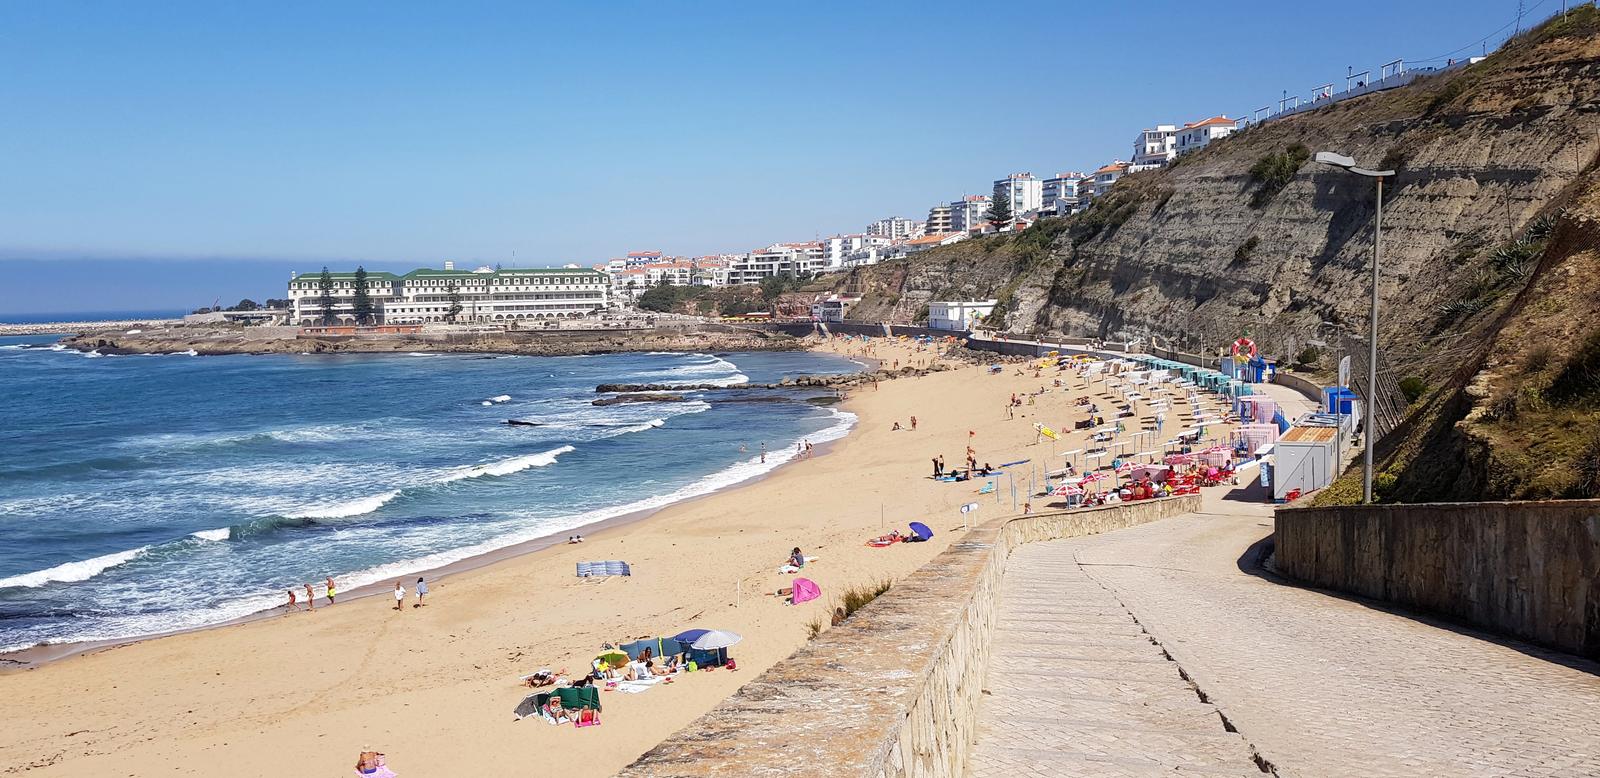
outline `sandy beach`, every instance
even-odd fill
[[[38,776],[127,775],[346,775],[363,745],[388,754],[390,767],[402,776],[497,774],[508,770],[576,776],[608,776],[803,644],[812,620],[825,621],[845,587],[905,576],[959,537],[961,504],[979,501],[978,522],[1011,513],[1010,488],[1002,481],[1003,502],[976,493],[981,481],[952,484],[929,480],[932,457],[941,453],[952,468],[963,460],[970,433],[979,463],[1032,459],[1039,474],[1061,464],[1048,443],[1035,445],[1035,420],[1059,429],[1079,417],[1075,377],[1006,416],[1006,399],[1050,385],[1053,375],[989,375],[976,366],[856,389],[842,407],[860,418],[850,436],[755,481],[593,532],[582,545],[558,545],[432,580],[428,607],[395,611],[386,596],[93,651],[0,676],[0,774]],[[604,642],[675,633],[690,627],[729,629],[746,638],[730,652],[740,668],[687,674],[637,695],[604,692],[602,726],[582,729],[513,718],[512,709],[527,692],[517,678],[542,667],[582,671]],[[822,599],[791,607],[769,594],[792,579],[775,571],[795,545],[818,559],[803,572],[822,587]],[[931,542],[871,549],[865,540],[921,520],[937,531]],[[583,581],[573,575],[577,560],[629,561],[633,577]],[[887,368],[932,356],[905,343],[879,342],[869,355]],[[1084,448],[1081,434],[1064,434],[1054,450]],[[860,345],[835,341],[819,347],[854,355]],[[1031,466],[1019,468],[1019,501]],[[915,415],[918,430],[894,430]]]

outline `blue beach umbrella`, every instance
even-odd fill
[[[691,644],[697,639],[711,631],[706,629],[688,629],[672,637],[679,642],[687,645]]]
[[[930,539],[934,533],[926,524],[919,522],[910,522],[909,527],[916,535],[924,540]]]

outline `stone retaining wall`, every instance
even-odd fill
[[[1436,613],[1467,624],[1600,660],[1600,500],[1392,505],[1279,509],[1276,514],[1275,565],[1282,574],[1315,585]]]
[[[726,701],[638,759],[619,775],[633,777],[808,775],[874,778],[945,778],[961,775],[975,737],[977,711],[991,647],[997,589],[1010,551],[1023,543],[1106,532],[1200,510],[1200,497],[1189,496],[989,521],[978,527],[839,626],[830,629],[750,682]]]

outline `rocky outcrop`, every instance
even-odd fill
[[[681,394],[661,393],[639,393],[635,394],[625,394],[611,397],[599,398],[592,401],[591,406],[607,406],[637,403],[672,402],[684,402],[687,398]]]
[[[804,349],[804,341],[781,334],[715,325],[649,329],[530,332],[382,334],[351,336],[301,336],[295,327],[171,327],[132,333],[120,330],[91,331],[60,341],[66,346],[85,351],[95,350],[109,354],[194,352],[200,355],[283,353],[294,354],[436,352],[557,356],[648,351],[691,352],[712,352]]]

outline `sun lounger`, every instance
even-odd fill
[[[587,562],[576,562],[576,576],[581,577],[612,576],[631,576],[631,569],[628,563],[622,561],[613,560],[609,561]]]

